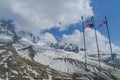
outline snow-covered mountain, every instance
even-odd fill
[[[16,30],[16,29],[13,23],[11,22],[13,21],[7,20],[0,20],[0,35],[1,39],[0,37],[0,43],[5,44],[3,45],[8,44],[12,44],[16,42],[19,42],[20,44],[20,42],[24,44],[27,43],[28,44],[29,43],[33,44],[31,43],[36,43],[38,39],[38,38],[33,35],[33,34],[29,32]]]
[[[17,41],[16,38],[17,40],[17,36],[15,32],[15,29],[13,24],[8,23],[8,21],[2,20],[0,20],[0,40],[1,46],[3,44],[7,44],[5,45],[10,44],[11,44],[16,41]]]
[[[24,58],[22,56],[21,57],[19,52],[18,54],[18,51],[13,47],[15,46],[10,46],[8,47],[3,48],[5,49],[0,50],[0,80],[45,80],[47,79],[52,80],[52,78],[61,77],[70,77],[70,75],[59,71],[59,72],[54,69],[53,69],[48,66],[38,63],[34,61],[32,61],[28,59]]]
[[[84,51],[81,51],[78,46],[79,45],[74,44],[58,43],[51,43],[50,45],[41,43],[43,45],[38,44],[36,38],[32,33],[23,31],[17,31],[15,28],[14,24],[8,22],[4,20],[1,20],[0,23],[0,79],[4,79],[9,80],[9,79],[26,80],[26,79],[31,80],[44,80],[46,79],[53,80],[53,78],[68,78],[70,79],[78,77],[82,79],[83,80],[96,80],[97,78],[101,78],[101,80],[118,80],[119,76],[116,75],[119,73],[120,73],[118,70],[118,72],[113,71],[113,68],[111,64],[111,58],[110,56],[106,54],[102,54],[101,56],[105,56],[103,57],[105,58],[101,57],[101,70],[99,73],[98,68],[98,63],[97,54],[87,54],[87,70],[86,72],[85,63],[85,56]],[[115,67],[119,70],[120,66],[118,65],[120,65],[119,60],[120,62],[120,55],[116,54],[115,58],[116,58],[115,62],[117,63]]]
[[[18,37],[22,40],[29,41],[30,41],[34,43],[38,42],[37,41],[36,37],[31,33],[29,32],[24,31],[21,31],[17,32]]]
[[[51,48],[63,50],[77,53],[79,52],[79,48],[76,44],[72,44],[71,42],[71,44],[63,43],[54,43],[56,44],[52,43],[50,45]]]

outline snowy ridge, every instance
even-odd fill
[[[3,23],[0,22],[1,23],[0,30],[0,49],[1,47],[0,54],[0,78],[3,79],[19,79],[14,75],[21,75],[21,80],[25,79],[34,80],[38,79],[42,80],[49,79],[47,80],[52,80],[52,77],[62,77],[67,78],[65,77],[71,78],[71,76],[76,76],[84,77],[84,80],[95,80],[99,77],[95,75],[97,75],[101,76],[101,79],[104,80],[115,80],[110,76],[114,76],[116,79],[116,75],[112,75],[111,73],[113,72],[113,68],[111,64],[111,59],[110,55],[104,54],[101,55],[104,56],[104,60],[102,56],[101,59],[101,68],[103,72],[101,72],[101,75],[98,71],[98,59],[97,54],[88,54],[87,52],[87,68],[89,72],[86,72],[85,65],[85,56],[84,51],[80,51],[78,46],[74,44],[58,43],[53,44],[38,43],[36,42],[36,38],[32,33],[23,31],[16,31],[14,27],[9,24],[4,24],[7,23],[3,21]],[[120,58],[119,60],[120,55],[116,54],[115,56],[116,60],[115,60],[117,64],[116,63],[116,67],[119,71],[120,67]],[[115,71],[114,74],[116,74]],[[15,66],[17,67],[12,67]],[[30,75],[33,74],[35,75]]]
[[[79,48],[78,45],[70,43],[71,44],[63,43],[51,43],[50,46],[51,48],[63,50],[77,53],[79,52]]]
[[[76,54],[77,53],[72,52],[68,52],[63,50],[55,49],[48,47],[49,48],[45,47],[40,47],[39,49],[38,45],[36,49],[34,46],[34,49],[37,53],[34,58],[34,60],[40,63],[47,65],[60,71],[66,72],[69,73],[73,73],[77,71],[81,71],[85,70],[84,56],[84,52],[80,52]],[[92,60],[88,58],[88,65],[89,69],[93,71],[97,69],[95,69],[98,65],[98,61],[94,60]],[[105,67],[112,68],[107,65],[103,63],[101,63],[103,67]]]
[[[18,55],[19,54],[17,50],[12,46],[8,47],[4,50],[6,51],[1,51],[0,56],[0,80],[9,80],[9,79],[13,80],[13,79],[17,80],[21,79],[19,80],[24,80],[28,79],[29,80],[36,80],[36,79],[40,80],[43,79],[41,80],[49,79],[47,80],[52,80],[53,77],[70,77],[70,75],[60,72],[57,71],[53,69],[49,68],[49,67],[39,63],[31,61],[30,59],[23,58]]]

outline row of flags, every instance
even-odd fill
[[[94,27],[93,21],[94,20],[90,19],[85,22],[87,22],[86,26],[87,28],[91,28]],[[103,20],[98,26],[99,27],[103,26],[108,23],[107,22],[107,21]]]
[[[83,33],[84,45],[85,59],[85,67],[87,71],[87,64],[86,51],[86,43],[84,29],[84,24],[86,21],[86,27],[89,28],[93,28],[95,33],[96,47],[97,47],[98,59],[99,65],[98,70],[100,71],[101,70],[100,57],[99,48],[99,44],[96,31],[96,27],[94,19],[94,17],[92,17],[89,19],[85,21],[84,22],[83,17],[81,17],[83,29]],[[114,69],[115,71],[115,66],[113,53],[112,48],[111,42],[109,29],[107,19],[105,15],[105,19],[97,26],[100,27],[101,27],[105,25],[106,27],[107,32],[109,41],[109,45],[110,49],[111,58]]]

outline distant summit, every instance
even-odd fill
[[[79,52],[79,48],[78,45],[70,43],[71,44],[63,43],[51,43],[50,46],[51,48],[63,50],[77,53]]]

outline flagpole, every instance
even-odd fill
[[[111,57],[113,63],[114,71],[115,69],[115,65],[113,57],[112,53],[113,54],[111,42],[110,34],[108,24],[107,17],[105,15],[106,26],[108,35],[109,41],[109,45],[110,49]]]
[[[99,48],[97,35],[95,25],[94,17],[92,15],[93,25],[95,33],[95,37],[96,41],[97,49],[98,56],[99,66],[98,70],[100,71],[101,70],[100,65],[100,57]]]
[[[83,31],[83,35],[84,47],[85,59],[85,68],[87,72],[87,56],[86,53],[87,55],[86,50],[86,43],[85,39],[86,41],[85,36],[85,30],[84,25],[83,16],[80,18],[82,19],[82,23]]]

